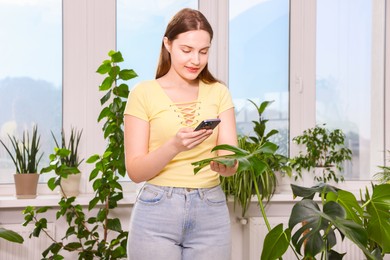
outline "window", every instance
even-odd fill
[[[376,165],[383,165],[384,149],[384,119],[383,115],[384,109],[384,27],[384,1],[360,0],[317,0],[316,80],[316,123],[326,123],[329,128],[341,128],[347,136],[347,143],[353,154],[352,164],[346,164],[345,179],[350,180],[369,180],[377,170]]]
[[[23,130],[32,130],[32,125],[37,124],[41,139],[41,148],[44,154],[40,167],[48,162],[48,155],[52,152],[54,144],[52,140],[51,131],[59,137],[62,125],[62,0],[42,0],[38,1],[16,0],[0,0],[0,30],[2,37],[0,44],[0,95],[0,138],[8,144],[8,138],[7,134],[21,136]],[[2,145],[0,151],[0,183],[9,183],[13,182],[12,176],[16,169]],[[41,180],[46,177],[42,175]]]
[[[229,87],[233,97],[236,109],[238,133],[243,135],[252,134],[253,120],[258,121],[256,108],[247,99],[254,101],[258,105],[264,101],[274,101],[271,106],[267,108],[265,117],[269,120],[267,127],[268,131],[272,129],[279,129],[278,139],[274,141],[280,145],[280,153],[288,155],[288,141],[289,87],[289,8],[289,0],[272,0],[268,1],[258,0],[253,1],[229,0]]]
[[[117,0],[117,50],[121,51],[125,61],[122,66],[128,68],[134,69],[138,77],[128,82],[129,89],[137,82],[148,79],[154,79],[162,41],[163,35],[170,18],[179,10],[186,7],[198,9],[198,0],[192,0],[162,1],[150,0],[140,1],[134,4],[134,2],[123,0]]]

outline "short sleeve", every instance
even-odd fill
[[[219,113],[217,114],[220,114],[225,111],[229,109],[234,107],[234,105],[231,94],[230,94],[229,90],[226,86],[221,84],[220,97]]]
[[[145,88],[140,84],[134,86],[134,88],[130,91],[126,105],[124,112],[124,115],[131,115],[146,121],[148,121],[147,108],[146,103],[147,105],[147,96],[145,92]]]

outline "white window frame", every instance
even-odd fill
[[[63,128],[67,129],[73,126],[83,130],[83,135],[80,152],[82,158],[86,158],[94,154],[101,154],[105,148],[105,143],[102,132],[102,124],[97,122],[97,118],[101,110],[100,101],[102,94],[97,89],[104,77],[96,73],[96,69],[107,56],[108,50],[116,50],[116,0],[63,0]],[[306,1],[290,0],[290,7],[290,84],[290,136],[296,136],[304,130],[315,125],[315,41],[316,1]],[[228,85],[228,35],[229,13],[228,1],[221,1],[199,0],[199,8],[206,16],[213,27],[215,35],[213,41],[209,63],[211,71],[220,79]],[[386,150],[390,150],[390,104],[390,87],[390,80],[385,78],[385,95],[383,100],[385,108],[381,115],[386,119],[383,128],[385,135],[384,145]],[[87,194],[93,191],[88,180],[89,173],[94,166],[83,163],[81,170],[83,174],[80,188],[81,192]],[[390,19],[386,19],[386,56],[385,63],[386,75],[390,75]],[[367,180],[354,182],[347,181],[345,186],[355,189],[363,187],[368,184]],[[0,195],[11,194],[15,184],[3,184],[1,188]],[[38,194],[52,194],[45,183],[38,186]],[[124,191],[134,191],[134,186],[129,183],[124,182]],[[290,156],[297,153],[296,147],[290,144]],[[390,5],[386,5],[386,17],[390,17]]]

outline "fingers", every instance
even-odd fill
[[[219,174],[228,176],[234,174],[236,171],[237,170],[238,162],[236,159],[234,165],[230,167],[223,164],[219,163],[215,161],[211,161],[210,164],[210,169],[214,171],[219,173]]]
[[[194,132],[192,128],[181,128],[176,135],[176,142],[181,148],[181,150],[187,150],[191,149],[195,147],[201,143],[210,136],[213,132],[212,130],[203,130],[195,131]]]

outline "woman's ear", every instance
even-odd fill
[[[171,43],[167,37],[164,37],[163,40],[164,46],[166,50],[170,53],[171,51]]]

